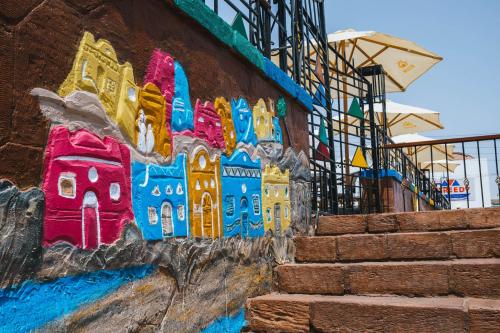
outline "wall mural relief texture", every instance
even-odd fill
[[[1,267],[0,296],[7,300],[0,308],[8,313],[0,316],[0,330],[38,331],[85,330],[113,331],[117,324],[127,320],[124,331],[148,327],[154,331],[194,332],[242,321],[229,318],[241,318],[241,309],[247,297],[268,292],[271,287],[272,268],[274,264],[293,260],[293,242],[289,236],[294,232],[308,232],[310,209],[309,169],[306,155],[289,147],[283,154],[283,134],[273,100],[261,98],[252,107],[245,98],[237,96],[217,96],[211,101],[196,100],[193,107],[189,91],[189,81],[181,64],[165,51],[157,49],[152,52],[142,83],[134,77],[132,63],[120,63],[112,44],[85,31],[81,40],[71,69],[57,93],[38,87],[30,92],[38,98],[42,113],[52,123],[45,151],[42,188],[22,192],[6,180],[0,181],[0,229],[6,231],[0,240]],[[88,297],[65,297],[66,305],[49,313],[32,310],[43,299],[55,301],[90,283]],[[37,319],[27,323],[21,323],[31,310]],[[103,317],[92,315],[97,311],[107,314]],[[280,98],[280,109],[287,107]]]

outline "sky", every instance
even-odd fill
[[[442,56],[444,59],[411,85],[406,92],[388,94],[388,98],[397,102],[427,108],[441,113],[441,121],[446,129],[423,134],[427,136],[436,138],[469,136],[500,133],[500,109],[498,101],[500,94],[500,20],[497,16],[500,12],[500,0],[425,0],[413,1],[391,0],[325,0],[326,25],[328,33],[349,28],[357,30],[372,30],[411,40],[421,46]]]

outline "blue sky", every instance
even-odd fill
[[[327,20],[327,33],[349,28],[360,30],[373,30],[408,39],[442,56],[444,60],[411,85],[406,92],[389,94],[388,98],[398,102],[427,108],[441,112],[441,120],[446,130],[428,132],[423,135],[437,138],[500,133],[500,112],[498,100],[500,96],[500,20],[498,16],[500,12],[500,0],[426,0],[412,1],[390,0],[325,0],[325,8]]]

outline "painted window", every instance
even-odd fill
[[[110,198],[114,201],[118,201],[120,198],[121,192],[119,183],[111,183],[109,188],[109,192]]]
[[[228,216],[232,216],[234,215],[235,205],[235,197],[231,195],[225,197],[226,205],[226,215]]]
[[[95,167],[91,167],[88,171],[88,179],[93,183],[94,183],[99,179],[97,171]]]
[[[173,232],[172,210],[172,207],[170,203],[166,202],[165,201],[162,205],[161,210],[161,219],[163,235],[164,237],[168,236],[172,236]]]
[[[149,206],[148,209],[148,213],[149,221],[150,225],[155,225],[158,223],[158,219],[157,212],[155,207]]]
[[[284,217],[287,218],[288,218],[289,214],[289,210],[288,206],[285,206],[284,213]]]
[[[177,214],[178,218],[180,221],[184,221],[185,217],[185,210],[184,205],[179,205],[177,209]]]
[[[252,201],[253,205],[254,215],[259,215],[260,213],[261,208],[260,207],[260,198],[258,194],[253,194],[252,197]]]
[[[288,186],[285,186],[284,193],[285,191],[285,197],[288,198],[289,194]]]
[[[71,173],[64,173],[60,175],[58,182],[58,191],[60,196],[74,199],[76,196],[76,184],[75,175]]]
[[[173,194],[173,190],[171,185],[168,185],[166,188],[166,194],[169,195]]]
[[[178,195],[182,195],[184,193],[181,183],[178,183],[176,190],[176,192]]]
[[[266,213],[266,217],[268,222],[271,222],[272,220],[272,212],[271,208],[267,208]]]
[[[269,196],[269,185],[266,185],[265,188],[265,193],[268,198]]]

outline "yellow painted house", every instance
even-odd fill
[[[262,209],[265,231],[272,230],[274,234],[280,234],[289,227],[291,220],[290,188],[289,179],[289,169],[282,173],[278,167],[266,165],[262,175]]]
[[[200,145],[195,148],[190,154],[188,162],[187,173],[189,192],[189,200],[191,236],[195,237],[212,238],[223,237],[223,232],[220,208],[221,208],[220,201],[221,192],[220,185],[220,157],[217,155],[211,159],[208,151],[205,147]]]
[[[264,100],[260,98],[253,108],[253,120],[254,130],[258,140],[261,141],[272,140],[274,136],[273,124],[274,108],[270,107],[269,111]]]
[[[60,96],[66,96],[76,90],[83,90],[96,94],[103,105],[108,116],[116,122],[125,134],[129,136],[130,140],[134,141],[134,127],[138,102],[138,88],[135,83],[132,65],[127,62],[123,64],[119,64],[115,51],[109,41],[100,38],[96,43],[93,35],[89,32],[85,32],[82,38],[70,72],[65,80],[60,87],[58,92]]]
[[[226,155],[231,156],[236,146],[236,134],[234,125],[232,117],[232,112],[231,107],[228,101],[223,97],[219,97],[215,99],[214,106],[217,113],[221,118],[222,125],[223,129],[223,134],[226,147]]]

